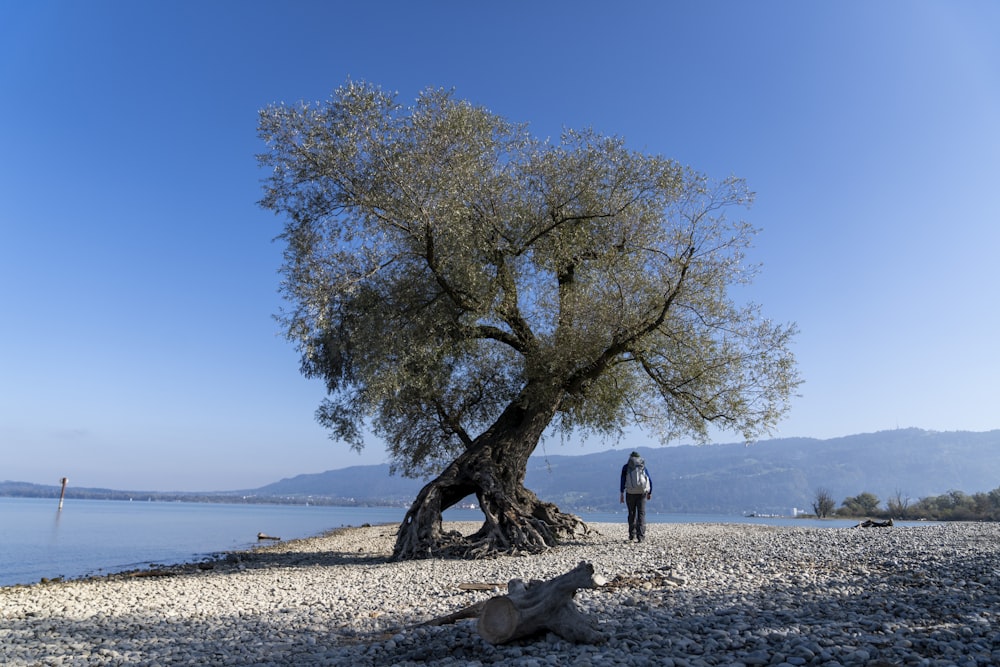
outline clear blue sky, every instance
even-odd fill
[[[759,196],[746,218],[762,229],[753,256],[764,272],[747,294],[778,321],[796,321],[801,330],[795,349],[805,384],[775,436],[831,437],[902,427],[980,431],[998,428],[1000,196],[1000,3],[904,0],[815,2],[339,2],[6,0],[0,9],[0,479],[133,489],[194,490],[249,488],[297,474],[384,461],[383,445],[373,440],[361,457],[329,439],[313,419],[323,386],[298,375],[298,357],[271,317],[279,308],[280,220],[257,207],[262,175],[255,163],[257,110],[273,102],[324,99],[348,78],[372,81],[410,101],[426,86],[441,86],[550,137],[571,126],[624,136],[634,148],[668,156],[715,176],[744,176]],[[547,453],[572,454],[610,448],[616,443],[548,441]],[[650,444],[639,434],[616,445]]]

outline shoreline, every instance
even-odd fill
[[[625,522],[593,524],[595,533],[538,555],[466,561],[436,559],[390,562],[396,524],[333,529],[321,535],[227,553],[216,561],[165,566],[159,576],[123,573],[45,584],[0,588],[0,661],[4,664],[210,664],[381,665],[545,664],[775,665],[973,664],[1000,663],[1000,557],[1000,525],[972,523],[865,529],[776,527],[751,524],[649,524],[644,544],[628,543]],[[599,645],[576,645],[551,634],[498,647],[481,640],[472,619],[438,627],[418,627],[422,623],[501,593],[509,579],[548,579],[568,571],[585,559],[610,583],[599,589],[578,591],[574,601],[586,615],[593,616],[610,639]],[[446,522],[446,528],[472,532],[479,522]],[[462,590],[459,585],[497,583],[493,590]]]
[[[302,545],[308,549],[316,543],[326,543],[344,532],[369,528],[392,528],[398,524],[392,523],[364,524],[360,526],[342,526],[325,530],[316,535],[292,539],[270,538],[258,538],[258,544],[245,548],[224,550],[201,554],[193,554],[193,558],[176,562],[150,563],[148,567],[134,567],[102,573],[90,573],[74,576],[43,577],[38,582],[0,585],[0,593],[8,589],[21,589],[87,582],[96,582],[145,578],[161,578],[200,573],[223,573],[235,570],[246,569],[248,564],[260,559],[267,560],[269,567],[296,565],[296,557],[290,556],[282,563],[273,555],[293,553]],[[463,522],[452,522],[457,525]]]
[[[37,581],[0,584],[0,591],[6,588],[20,588],[50,585],[85,580],[102,580],[116,578],[171,576],[178,574],[217,569],[222,572],[234,559],[245,560],[256,552],[274,550],[280,552],[289,550],[284,546],[331,537],[340,531],[370,527],[397,527],[399,522],[365,523],[356,526],[346,525],[326,529],[314,535],[290,539],[272,538],[259,538],[257,543],[240,548],[192,553],[187,557],[160,561],[148,560],[148,566],[122,566],[121,568],[97,567],[90,571],[74,575],[41,576]],[[747,523],[743,521],[725,521],[725,516],[705,515],[712,518],[703,522],[681,522],[694,525],[703,524],[743,525],[771,527],[806,528],[817,528],[824,522],[844,524],[823,526],[824,529],[846,529],[858,527],[859,519],[838,517],[824,519],[769,516],[754,517],[748,515],[739,518],[783,519],[791,523],[774,524],[768,523]],[[917,527],[978,522],[951,522],[907,520],[895,522],[895,527]],[[444,520],[445,524],[453,526],[470,525],[478,529],[482,522],[458,520]],[[606,521],[587,522],[587,526],[614,525]],[[795,525],[800,519],[804,525]],[[650,525],[657,523],[654,518]],[[622,523],[626,519],[622,513]]]
[[[155,566],[160,567],[211,560],[228,551],[252,549],[263,544],[254,537],[262,530],[293,539],[313,537],[339,526],[357,526],[364,523],[398,523],[403,517],[384,512],[395,508],[366,508],[373,511],[333,512],[328,519],[318,518],[327,511],[282,513],[284,509],[272,506],[279,514],[235,511],[232,522],[208,528],[215,513],[197,513],[195,522],[187,527],[172,530],[143,532],[156,523],[163,512],[170,514],[168,527],[183,525],[186,509],[176,511],[167,503],[148,517],[145,504],[139,503],[137,513],[127,512],[126,525],[108,529],[112,522],[104,520],[104,514],[114,514],[105,505],[119,503],[96,501],[103,504],[93,507],[71,507],[60,530],[59,512],[52,532],[45,529],[51,522],[50,507],[36,504],[23,513],[14,505],[14,528],[20,538],[0,550],[5,559],[0,565],[0,588],[102,576]],[[649,522],[688,522],[763,523],[771,525],[846,527],[856,524],[856,519],[814,519],[702,514],[647,513]],[[624,522],[624,513],[579,514],[587,523]],[[450,514],[445,512],[445,521],[482,521],[482,513],[467,509]],[[214,519],[226,522],[224,510]],[[85,523],[92,531],[80,532]]]

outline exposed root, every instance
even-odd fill
[[[502,555],[517,555],[538,554],[556,546],[561,542],[591,532],[585,523],[574,515],[560,512],[554,505],[540,503],[529,510],[511,507],[500,513],[493,513],[484,509],[485,520],[482,527],[474,534],[466,536],[454,531],[443,531],[430,526],[415,525],[411,522],[405,522],[400,528],[394,560],[403,560],[436,557],[444,558],[477,559],[493,558]]]

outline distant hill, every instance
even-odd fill
[[[912,428],[826,440],[784,439],[765,441],[748,446],[740,444],[654,448],[640,448],[654,481],[654,494],[649,506],[654,511],[687,512],[746,512],[790,513],[793,507],[810,510],[818,488],[826,488],[836,501],[868,491],[885,501],[898,493],[913,500],[957,490],[972,493],[991,490],[1000,486],[1000,431],[936,433]],[[533,461],[525,483],[543,498],[561,505],[605,509],[617,504],[618,476],[630,450],[620,450],[582,457],[552,457]]]
[[[800,438],[767,440],[749,446],[738,444],[637,448],[646,460],[655,486],[649,510],[664,512],[738,513],[749,512],[790,513],[792,508],[810,509],[818,488],[826,488],[838,503],[847,497],[870,491],[884,501],[898,493],[913,500],[957,490],[972,494],[1000,487],[1000,430],[985,432],[934,432],[917,429],[900,429],[826,440]],[[572,456],[560,455],[534,456],[530,460],[525,485],[544,499],[567,509],[609,510],[617,508],[619,475],[630,449],[619,449],[595,454]],[[253,490],[255,494],[333,496],[359,502],[381,499],[396,504],[410,502],[425,482],[390,476],[387,465],[353,467],[316,474],[304,474]]]
[[[318,473],[297,475],[256,489],[247,490],[242,493],[264,496],[304,496],[331,497],[349,504],[375,504],[386,505],[409,504],[426,482],[418,480],[389,475],[389,464],[355,466]]]
[[[818,488],[825,488],[838,503],[847,497],[870,491],[884,502],[898,493],[912,501],[957,490],[970,494],[1000,488],[1000,430],[985,432],[935,432],[916,429],[900,429],[825,440],[801,438],[767,440],[748,446],[738,444],[637,448],[645,458],[654,483],[654,492],[648,508],[655,512],[730,513],[790,513],[793,507],[809,510]],[[74,497],[121,497],[151,495],[158,499],[180,499],[222,501],[235,499],[301,501],[307,497],[334,504],[408,505],[425,481],[389,476],[389,465],[357,466],[289,478],[255,489],[223,493],[179,494],[73,489]],[[530,460],[525,484],[542,498],[569,510],[618,510],[619,472],[631,449],[619,449],[595,454],[534,456]],[[56,496],[59,488],[15,482],[0,482],[0,495]]]

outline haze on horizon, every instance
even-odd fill
[[[1000,4],[982,0],[958,3],[901,0],[835,3],[641,2],[613,8],[595,1],[525,4],[513,12],[460,2],[375,4],[213,2],[44,1],[0,4],[0,141],[4,147],[0,167],[0,479],[123,489],[199,490],[252,488],[294,475],[384,461],[383,447],[374,440],[361,456],[330,440],[312,418],[324,387],[299,375],[297,356],[277,325],[281,221],[259,208],[257,111],[274,102],[324,99],[349,77],[396,90],[405,104],[428,86],[445,87],[545,136],[584,126],[624,137],[634,149],[662,154],[716,177],[741,175],[758,195],[745,217],[761,230],[753,258],[764,270],[745,295],[775,319],[799,324],[796,353],[805,385],[773,437],[827,438],[910,426],[940,431],[1000,428],[995,408],[1000,281],[993,256],[1000,245],[1000,202],[992,195],[1000,146]],[[565,455],[656,443],[639,432],[617,442],[547,439],[546,452]]]

